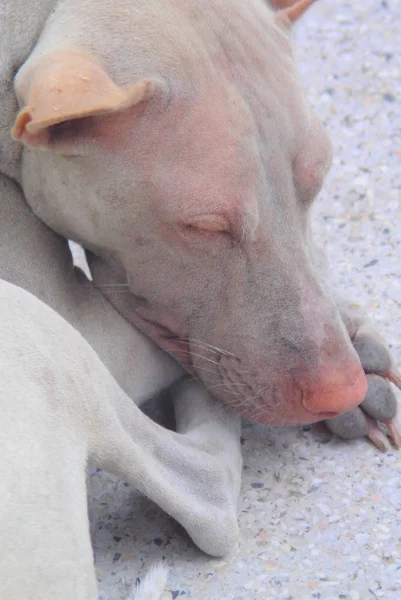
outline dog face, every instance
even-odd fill
[[[122,273],[130,292],[128,300],[131,320],[232,407],[248,417],[275,424],[317,421],[349,409],[361,401],[366,390],[366,379],[332,300],[319,280],[308,220],[310,206],[320,189],[332,158],[328,136],[305,100],[294,63],[285,23],[260,1],[247,2],[210,1],[201,5],[195,2],[101,2],[103,10],[89,2],[62,4],[50,19],[34,52],[16,77],[16,91],[21,108],[12,134],[24,144],[23,181],[26,198],[37,215],[56,231],[83,244]]]

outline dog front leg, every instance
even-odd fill
[[[198,539],[197,544],[211,554],[223,555],[232,550],[238,534],[237,514],[242,475],[241,428],[241,418],[212,397],[203,385],[189,379],[183,379],[173,386],[172,391],[177,431],[187,439],[196,444],[199,449],[211,458],[203,464],[194,464],[194,484],[198,485],[199,490],[193,501],[201,507],[202,502],[213,502],[223,507],[228,519],[216,521],[211,529],[200,523],[197,532]]]

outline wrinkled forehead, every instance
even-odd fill
[[[231,85],[223,86],[217,84],[208,89],[190,96],[176,97],[172,104],[146,138],[147,151],[143,153],[148,182],[152,186],[154,199],[163,196],[163,206],[168,210],[173,210],[185,200],[185,208],[194,212],[215,212],[220,209],[230,211],[234,206],[254,202],[261,167],[255,123],[251,110]]]
[[[169,165],[169,169],[183,168],[202,179],[206,178],[216,185],[231,182],[240,188],[250,185],[261,168],[269,170],[269,164],[281,159],[291,163],[304,145],[310,129],[313,117],[297,78],[294,65],[289,70],[286,64],[279,66],[276,62],[273,75],[268,64],[259,70],[239,66],[234,61],[230,66],[230,74],[222,76],[217,70],[217,76],[209,79],[209,86],[205,89],[200,89],[191,97],[175,98],[174,104],[164,117],[165,130],[156,127],[156,135],[163,138],[163,142],[155,145],[161,153],[159,164]],[[170,138],[166,130],[172,132]]]
[[[233,59],[232,65],[234,84],[248,106],[254,118],[254,124],[258,131],[261,138],[267,142],[270,149],[274,151],[284,148],[289,155],[297,153],[303,139],[307,134],[310,126],[311,110],[306,100],[302,87],[287,34],[276,27],[266,36],[264,48],[261,47],[261,40],[252,47],[244,54],[242,64]]]
[[[255,144],[272,153],[284,151],[290,160],[294,158],[302,147],[311,127],[313,116],[304,94],[293,55],[288,33],[273,22],[260,24],[254,19],[248,19],[231,35],[216,36],[209,48],[209,61],[205,64],[203,76],[194,93],[195,99],[186,104],[178,99],[178,109],[183,115],[181,131],[185,134],[194,131],[197,135],[192,145],[193,149],[202,147],[212,153],[214,147],[223,159],[229,151],[243,152],[248,159],[251,155],[249,143],[255,150]]]

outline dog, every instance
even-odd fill
[[[322,271],[321,254],[311,239],[309,208],[321,188],[332,157],[326,132],[305,100],[291,52],[289,30],[312,1],[301,0],[276,12],[263,0],[140,0],[136,1],[47,0],[38,5],[30,0],[19,0],[1,5],[0,120],[2,322],[2,358],[4,419],[3,456],[14,457],[4,468],[7,491],[1,538],[11,540],[0,571],[9,598],[95,598],[97,593],[87,523],[84,477],[87,460],[126,478],[178,520],[201,549],[216,557],[227,553],[239,535],[236,517],[241,468],[239,416],[275,425],[324,421],[343,437],[367,436],[384,449],[388,441],[374,421],[385,421],[392,443],[400,445],[395,400],[387,381],[400,385],[400,376],[386,347],[368,323],[334,295]],[[173,383],[177,433],[158,427],[137,408],[150,396]],[[67,240],[74,239],[86,249],[93,282],[73,268]],[[45,547],[55,547],[45,573],[38,570]],[[20,577],[22,543],[25,577]]]

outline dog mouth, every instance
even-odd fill
[[[135,319],[137,326],[161,348],[176,359],[190,375],[201,379],[212,394],[218,397],[235,412],[244,418],[264,424],[276,426],[286,425],[293,426],[312,423],[335,417],[338,413],[331,412],[313,413],[303,406],[302,395],[293,392],[293,384],[289,381],[282,381],[281,392],[277,394],[277,386],[273,385],[271,390],[269,385],[264,388],[265,394],[255,393],[255,387],[251,380],[242,380],[239,384],[237,373],[240,363],[239,359],[230,353],[213,355],[213,360],[207,350],[205,341],[203,348],[199,349],[199,342],[195,342],[195,350],[191,347],[192,341],[188,334],[188,328],[180,326],[179,333],[168,327],[166,323],[175,319],[169,316],[161,323],[144,312],[148,312],[140,308],[135,313]],[[237,392],[241,385],[241,395]],[[205,377],[204,371],[209,375]],[[214,365],[209,365],[209,361]]]

